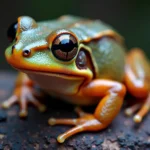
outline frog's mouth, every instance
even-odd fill
[[[85,77],[80,75],[69,72],[70,73],[64,72],[65,73],[61,72],[63,73],[58,72],[60,73],[55,72],[51,72],[39,71],[34,70],[22,69],[16,69],[23,72],[27,74],[27,75],[32,74],[39,75],[50,76],[54,76],[62,78],[85,78]]]
[[[76,94],[79,90],[81,86],[84,82],[85,81],[85,77],[81,76],[74,75],[68,74],[58,73],[50,72],[52,73],[41,72],[26,70],[21,70],[25,73],[34,81],[43,89],[44,89],[49,92],[59,93],[63,94],[68,95]]]

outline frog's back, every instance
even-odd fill
[[[44,29],[41,31],[45,32],[44,31],[49,34],[53,31],[59,29],[67,29],[73,32],[77,37],[80,42],[85,42],[89,43],[92,40],[101,38],[103,36],[113,36],[118,40],[122,41],[122,37],[117,34],[112,27],[106,24],[99,20],[93,20],[85,18],[68,15],[64,15],[66,16],[62,16],[54,20],[40,22],[39,21],[38,26]]]

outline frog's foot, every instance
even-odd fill
[[[125,112],[126,115],[129,116],[133,115],[136,111],[138,111],[133,118],[134,122],[139,123],[140,123],[145,115],[149,112],[150,108],[150,94],[143,105],[141,104],[136,104],[126,109]]]
[[[146,100],[144,100],[142,106],[136,105],[126,109],[126,114],[130,116],[131,115],[138,111],[134,117],[133,119],[136,123],[140,123],[145,115],[149,112],[150,108],[150,94],[149,87],[150,76],[149,72],[150,72],[149,62],[146,57],[142,50],[138,48],[133,48],[126,56],[125,73],[124,80],[124,84],[125,84],[128,91],[131,95],[137,98],[139,98],[141,99],[146,97],[147,96]]]
[[[19,116],[22,117],[26,117],[28,114],[27,107],[28,103],[29,103],[33,104],[36,108],[37,107],[40,112],[44,112],[46,110],[46,106],[42,104],[33,96],[35,92],[34,93],[33,89],[28,86],[23,86],[16,88],[13,95],[8,99],[6,100],[2,103],[2,107],[6,109],[13,105],[13,104],[18,103],[19,103],[20,107],[20,111]]]
[[[77,133],[85,131],[97,131],[101,130],[105,128],[109,125],[119,112],[122,105],[124,96],[126,92],[124,85],[114,81],[106,80],[96,79],[92,81],[87,85],[81,89],[83,95],[90,96],[96,96],[103,97],[100,101],[95,110],[93,114],[87,113],[86,113],[79,108],[76,108],[75,110],[79,116],[79,118],[75,119],[60,119],[50,118],[47,122],[51,125],[62,124],[72,125],[76,126],[66,132],[58,136],[57,141],[58,139],[58,142],[62,143],[69,137]]]
[[[66,132],[62,134],[57,137],[57,141],[60,143],[62,143],[69,137],[80,132],[87,131],[97,131],[106,127],[105,125],[104,125],[97,119],[96,118],[93,114],[87,113],[86,113],[83,111],[78,107],[75,110],[76,112],[79,116],[79,118],[75,119],[60,119],[50,118],[48,121],[49,125],[55,125],[59,124],[68,125],[72,125],[76,126]]]

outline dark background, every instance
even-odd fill
[[[6,32],[10,24],[16,21],[16,18],[21,15],[28,15],[32,17],[37,21],[44,20],[53,19],[60,16],[64,14],[71,14],[96,19],[100,19],[107,23],[112,25],[115,28],[125,37],[128,48],[135,47],[139,47],[143,48],[149,58],[150,56],[150,1],[148,0],[23,0],[0,0],[0,13],[1,17],[0,26],[0,55],[0,70],[8,69],[12,69],[7,63],[5,59],[4,54],[5,49],[9,44],[7,39]]]

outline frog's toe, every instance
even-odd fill
[[[135,123],[139,123],[142,122],[144,116],[149,112],[150,108],[150,97],[148,97],[148,99],[144,102],[143,106],[142,104],[136,104],[130,107],[125,110],[125,114],[128,116],[130,116],[134,114],[135,114],[133,118],[133,120]]]
[[[79,107],[75,107],[75,111],[79,116],[80,117],[75,119],[65,118],[61,119],[51,118],[48,120],[48,124],[51,125],[61,124],[66,125],[77,125],[86,120],[82,119],[83,118],[88,117],[86,116],[91,116],[91,114],[85,112]]]
[[[125,109],[125,113],[127,116],[131,116],[133,113],[131,109],[130,108],[126,108],[128,109]]]
[[[134,114],[141,106],[141,104],[136,104],[130,107],[125,109],[125,114],[128,116],[130,116]]]
[[[45,112],[47,108],[45,105],[41,104],[40,105],[38,108],[39,111],[41,112]]]
[[[142,121],[144,117],[145,115],[146,117],[146,113],[147,115],[150,110],[150,100],[148,103],[147,100],[144,104],[136,114],[133,119],[135,123],[139,123],[142,122]]]
[[[17,102],[18,98],[16,95],[12,95],[9,99],[6,100],[1,104],[2,108],[7,109],[15,103]]]
[[[95,118],[93,114],[87,114],[83,116],[76,119],[62,119],[50,118],[48,121],[49,125],[55,125],[59,124],[66,125],[74,125],[74,127],[62,134],[57,137],[57,141],[60,143],[63,143],[67,138],[71,137],[71,136],[84,131],[97,131],[104,128],[106,126],[100,122],[100,121]]]
[[[135,115],[133,118],[134,122],[139,123],[142,121],[142,117],[138,115]]]
[[[41,112],[45,112],[46,110],[46,106],[43,104],[38,101],[40,100],[38,100],[31,94],[29,95],[28,96],[29,102],[35,106],[37,108],[39,108],[37,109]]]
[[[8,101],[6,101],[1,104],[2,108],[7,109],[10,107],[10,103],[9,105]]]
[[[63,119],[50,118],[48,121],[48,124],[52,126],[53,125],[61,124],[66,125],[76,125],[77,123],[77,119],[68,119],[70,118],[66,119],[67,118]]]
[[[20,107],[19,117],[20,116],[22,118],[26,117],[28,114],[28,103],[30,103],[34,105],[36,107],[37,107],[40,112],[44,112],[46,110],[46,106],[38,101],[34,96],[31,88],[30,88],[26,86],[22,87],[20,87],[18,91],[18,89],[14,92],[14,96],[13,94],[9,99],[5,101],[1,104],[2,108],[6,108],[5,109],[10,107],[11,106],[16,103],[19,103]]]
[[[28,113],[28,111],[26,110],[22,110],[19,112],[19,116],[22,118],[23,118],[27,117]]]
[[[19,115],[22,119],[23,118],[27,116],[28,114],[28,110],[27,112],[28,106],[27,107],[28,103],[30,103],[34,105],[40,112],[44,112],[46,110],[46,106],[38,101],[32,94],[33,93],[30,93],[27,95],[22,96],[22,97],[19,102],[20,103],[20,107],[21,109]]]

